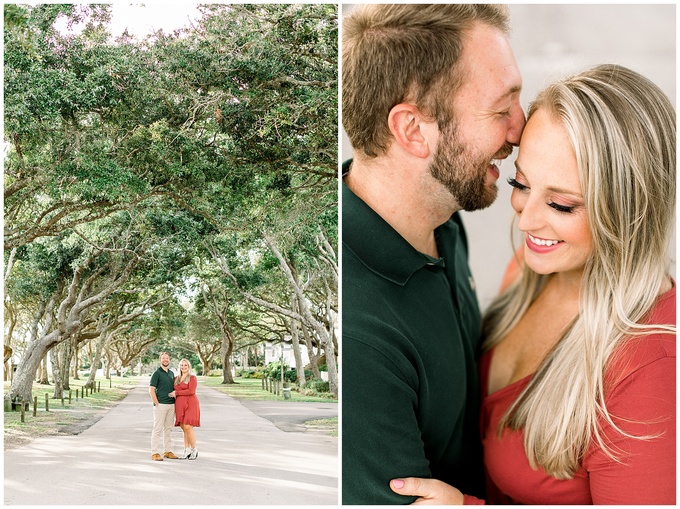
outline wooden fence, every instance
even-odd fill
[[[94,388],[82,387],[68,390],[68,395],[62,391],[61,406],[64,408],[66,399],[71,405],[75,391],[75,400],[86,398],[96,392],[101,392],[101,381],[97,381]],[[4,412],[15,411],[21,411],[21,423],[25,422],[25,414],[30,411],[31,402],[16,398],[12,400],[8,399],[4,400]],[[38,406],[38,397],[34,396],[32,403],[33,408],[32,412],[34,418],[37,416]],[[45,403],[44,408],[46,412],[49,412],[49,407],[50,395],[45,392]]]

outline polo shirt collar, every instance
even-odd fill
[[[342,199],[343,229],[343,245],[358,257],[361,262],[369,269],[380,276],[399,285],[405,285],[415,272],[426,266],[445,267],[444,258],[434,258],[418,251],[414,248],[379,215],[349,189],[343,181]]]

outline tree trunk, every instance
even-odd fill
[[[75,380],[80,380],[79,375],[79,355],[80,355],[78,346],[76,343],[74,350],[72,358],[73,362],[73,368],[72,375]],[[66,387],[67,391],[70,387]]]
[[[228,321],[228,309],[230,304],[229,300],[225,298],[225,305],[222,309],[218,304],[214,290],[210,287],[210,296],[206,291],[206,285],[201,285],[202,296],[206,305],[211,307],[213,312],[220,323],[220,329],[222,342],[220,351],[223,369],[223,379],[222,384],[235,384],[232,374],[231,357],[233,352],[234,342],[233,332]]]
[[[54,382],[54,393],[52,399],[60,399],[63,395],[63,382],[61,374],[61,370],[59,346],[54,346],[50,351],[50,359],[52,367],[53,376]]]
[[[47,363],[47,355],[45,355],[41,361],[39,365],[37,379],[37,383],[44,385],[50,385],[49,379],[49,375]]]
[[[8,379],[10,371],[10,366],[8,362],[11,358],[13,351],[11,347],[5,344],[4,347],[4,369],[5,367],[4,376],[4,381],[8,381]]]
[[[315,352],[313,343],[311,337],[307,328],[305,324],[301,323],[302,332],[305,339],[305,343],[307,346],[310,363],[309,365],[315,379],[321,380],[321,374],[318,366],[318,362],[320,357],[320,352]]]
[[[331,392],[337,397],[339,392],[338,374],[334,344],[331,337],[325,344],[326,362],[329,378],[329,387]]]
[[[70,390],[70,375],[71,373],[70,368],[72,360],[73,354],[73,339],[61,343],[61,354],[60,358],[61,362],[60,371],[61,369],[62,390]]]
[[[222,330],[222,347],[221,351],[223,370],[223,379],[222,384],[234,384],[235,382],[232,373],[231,357],[233,350],[233,336],[230,331],[226,331]]]
[[[111,372],[112,359],[107,355],[103,364],[105,379],[109,380],[111,379],[110,370]]]
[[[297,378],[297,382],[300,387],[304,387],[306,382],[300,347],[299,342],[299,333],[297,320],[291,318],[290,322],[291,341],[295,359]],[[293,309],[297,309],[297,299],[294,295],[291,302]]]
[[[279,265],[284,273],[296,295],[299,306],[300,313],[314,330],[317,337],[326,354],[330,390],[336,397],[338,394],[337,366],[335,360],[335,350],[330,332],[324,326],[320,321],[316,319],[311,311],[308,300],[306,298],[302,289],[296,280],[293,264],[288,262],[279,250],[272,238],[265,234],[264,237],[265,242],[279,261]]]
[[[102,353],[104,346],[108,341],[109,337],[108,331],[101,332],[101,334],[96,344],[95,352],[94,352],[90,366],[90,373],[87,381],[84,387],[90,388],[90,389],[94,387],[96,375],[97,370],[100,363]]]
[[[18,397],[26,401],[32,401],[32,385],[35,378],[38,367],[50,348],[52,348],[59,341],[59,331],[52,331],[51,333],[34,342],[30,343],[23,357],[18,366],[8,393],[11,398]]]

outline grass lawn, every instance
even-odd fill
[[[63,407],[60,399],[51,399],[54,392],[54,385],[34,384],[32,392],[37,399],[37,415],[33,418],[33,400],[25,416],[25,422],[21,423],[21,411],[4,412],[4,445],[6,450],[22,446],[39,436],[77,434],[83,431],[100,419],[108,410],[125,397],[130,390],[138,385],[142,378],[147,385],[150,377],[113,377],[111,381],[104,379],[96,381],[101,388],[100,392],[94,392],[84,398],[80,395],[80,391],[88,379],[71,380],[71,403],[66,390]],[[234,385],[221,385],[222,377],[201,377],[199,377],[200,384],[212,387],[237,399],[284,401],[283,396],[278,396],[262,389],[262,380],[236,378]],[[337,418],[310,422],[309,427],[320,431],[326,429],[330,435],[337,436]],[[332,399],[316,396],[304,396],[291,390],[291,402],[318,402],[337,403],[337,399]],[[45,393],[48,397],[49,412],[45,412]],[[11,382],[4,382],[4,393],[8,391]],[[78,400],[75,394],[77,388],[79,391]]]
[[[235,384],[222,384],[222,377],[210,377],[198,376],[199,382],[205,385],[216,389],[236,399],[242,399],[268,401],[284,401],[283,395],[277,395],[263,389],[261,379],[234,377]],[[333,399],[319,396],[306,396],[291,390],[291,402],[316,402],[337,403],[337,399]]]
[[[308,430],[315,431],[324,432],[331,436],[338,437],[338,417],[325,419],[313,420],[305,422],[305,426],[306,426]]]
[[[318,402],[333,403],[337,403],[337,399],[331,399],[326,397],[314,396],[306,396],[291,390],[291,400],[284,400],[283,395],[278,396],[262,388],[262,379],[234,377],[235,384],[222,385],[222,377],[208,377],[198,376],[199,383],[216,389],[236,399],[264,401]],[[305,422],[304,424],[308,431],[326,434],[334,437],[338,437],[338,418],[313,420]]]
[[[34,384],[32,392],[37,399],[37,415],[33,418],[33,401],[31,401],[29,410],[25,413],[25,422],[21,423],[21,411],[4,412],[4,437],[5,449],[9,449],[23,445],[32,439],[40,436],[66,434],[77,434],[86,429],[99,419],[105,412],[126,396],[129,390],[138,385],[140,377],[129,377],[123,378],[113,377],[111,381],[103,379],[95,381],[101,388],[100,392],[94,392],[83,398],[80,391],[88,379],[74,380],[70,381],[72,396],[69,404],[67,390],[63,407],[60,399],[51,399],[54,392],[54,386],[48,385]],[[50,411],[45,412],[45,393],[49,398],[48,403]],[[4,382],[4,393],[9,389],[10,382]],[[79,395],[77,400],[75,393],[79,388]]]

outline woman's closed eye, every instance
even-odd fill
[[[515,179],[516,178],[509,177],[507,180],[508,184],[509,184],[516,189],[520,191],[524,191],[525,190],[529,187],[523,184],[522,184]]]
[[[546,204],[555,210],[562,213],[572,213],[576,207],[572,206],[562,205],[551,200]],[[511,177],[506,180],[511,186],[521,192],[529,190],[529,187],[519,182],[514,178]]]
[[[559,212],[566,213],[571,213],[573,212],[575,207],[562,205],[552,201],[548,203],[548,205]]]

